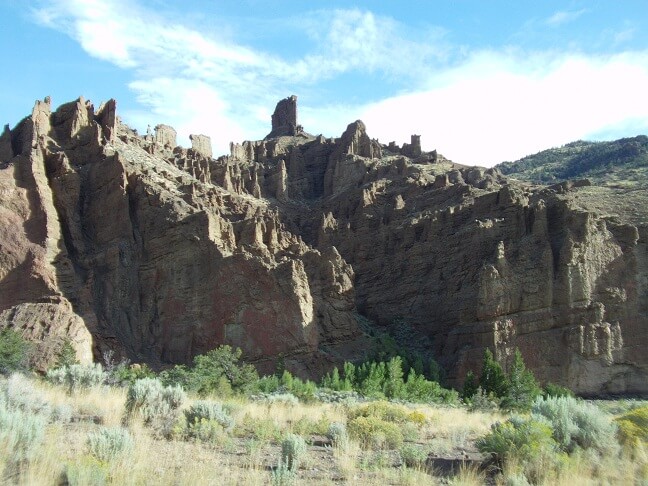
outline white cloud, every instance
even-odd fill
[[[424,148],[438,148],[441,153],[457,162],[490,166],[504,160],[513,160],[537,151],[600,133],[622,124],[648,127],[648,97],[644,94],[648,82],[648,51],[605,57],[540,54],[526,57],[513,53],[480,52],[464,64],[430,81],[430,89],[387,99],[367,106],[361,114],[371,136],[387,141],[394,139],[400,143],[408,141],[410,134],[421,134]]]
[[[576,11],[557,11],[545,21],[546,24],[552,26],[557,26],[565,24],[571,22],[575,20],[587,12],[587,9],[581,9]]]
[[[228,111],[227,103],[219,97],[218,93],[206,83],[190,79],[155,78],[147,81],[135,81],[129,85],[137,94],[138,101],[144,105],[150,107],[150,111],[128,110],[122,114],[126,120],[141,127],[163,123],[172,125],[179,134],[178,143],[184,146],[190,146],[188,134],[204,134],[210,136],[215,153],[228,153],[230,141],[242,140],[246,134],[243,128],[226,115]]]

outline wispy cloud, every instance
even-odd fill
[[[52,0],[34,11],[34,18],[43,25],[63,32],[78,41],[84,50],[93,56],[134,72],[135,80],[129,85],[142,104],[158,115],[173,115],[173,122],[186,141],[187,129],[211,118],[211,124],[202,129],[213,136],[215,148],[223,152],[230,140],[222,138],[242,133],[241,127],[245,126],[250,137],[261,136],[266,132],[272,104],[278,99],[302,88],[349,71],[379,71],[388,74],[415,73],[414,67],[442,54],[443,50],[434,47],[429,35],[420,42],[401,34],[406,31],[394,20],[356,9],[315,12],[298,26],[318,41],[315,49],[296,60],[285,60],[269,52],[255,50],[209,33],[197,31],[125,0]],[[144,113],[130,111],[131,120],[142,121]]]
[[[569,11],[558,11],[545,20],[545,24],[552,26],[559,26],[564,24],[569,23],[577,19],[587,12],[587,9],[579,9],[581,10]]]

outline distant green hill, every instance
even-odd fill
[[[503,162],[497,166],[501,172],[514,178],[540,184],[550,184],[564,180],[586,178],[599,185],[626,187],[648,186],[648,137],[644,135],[631,138],[625,138],[609,142],[598,142],[576,141],[557,148],[548,149],[513,162]]]

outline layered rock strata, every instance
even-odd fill
[[[54,320],[93,335],[95,354],[109,346],[155,365],[182,362],[223,342],[242,347],[248,357],[262,364],[284,355],[293,369],[314,377],[341,359],[361,358],[367,348],[357,320],[388,330],[406,321],[414,347],[424,337],[436,359],[447,369],[450,382],[459,385],[468,369],[478,369],[484,348],[490,347],[506,367],[516,347],[540,379],[565,385],[582,394],[648,393],[648,296],[647,217],[624,210],[645,193],[594,187],[581,182],[546,188],[509,180],[496,170],[453,164],[438,153],[422,151],[420,136],[401,147],[372,140],[361,120],[350,124],[339,139],[312,136],[297,128],[296,97],[281,100],[272,118],[272,131],[265,140],[232,143],[229,155],[213,159],[207,137],[192,136],[192,150],[175,146],[175,130],[162,125],[143,138],[118,121],[112,100],[96,112],[82,99],[51,112],[48,103],[37,103],[33,115],[0,136],[3,194],[1,227],[13,229],[0,239],[0,311],[4,324],[24,328],[21,305],[62,306],[75,318]]]

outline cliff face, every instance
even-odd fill
[[[242,347],[248,358],[260,362],[282,355],[290,365],[305,374],[317,374],[328,365],[337,345],[352,342],[361,336],[356,324],[352,268],[330,247],[323,254],[302,241],[301,237],[286,230],[276,211],[266,201],[196,180],[188,167],[178,168],[172,151],[175,141],[170,127],[158,126],[156,135],[140,138],[116,120],[114,101],[97,110],[80,99],[51,113],[49,102],[38,102],[32,114],[7,135],[11,145],[0,172],[3,190],[0,289],[0,322],[22,330],[32,325],[32,313],[43,313],[41,336],[55,350],[61,337],[70,336],[87,361],[90,357],[92,335],[95,355],[111,347],[134,359],[145,360],[153,364],[182,363],[223,343]],[[206,159],[204,138],[196,137],[200,148],[180,153],[198,168]]]
[[[297,371],[314,377],[338,360],[361,357],[367,346],[356,320],[360,315],[387,329],[396,321],[405,321],[412,332],[412,345],[422,336],[430,340],[433,354],[447,368],[451,382],[460,383],[468,369],[478,369],[484,347],[491,347],[505,366],[517,346],[540,380],[564,384],[583,394],[648,392],[648,318],[647,217],[624,210],[646,194],[578,184],[542,187],[507,180],[498,170],[454,165],[435,152],[423,153],[418,136],[401,148],[371,140],[362,121],[351,123],[339,139],[310,136],[296,124],[296,98],[283,99],[273,117],[273,132],[262,141],[231,145],[231,155],[213,159],[208,137],[192,136],[192,149],[175,148],[175,130],[159,124],[155,133],[141,137],[119,122],[112,100],[97,110],[80,99],[51,113],[49,103],[37,103],[32,115],[0,137],[1,186],[0,245],[0,324],[26,329],[35,314],[45,316],[31,337],[51,344],[69,335],[88,358],[93,338],[95,355],[108,347],[155,365],[183,362],[222,343],[240,346],[248,357],[268,369],[280,354]]]

